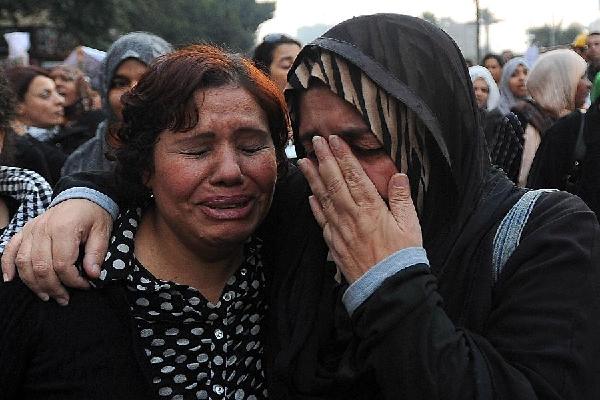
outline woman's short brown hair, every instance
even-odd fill
[[[198,122],[198,111],[194,96],[195,92],[202,89],[220,87],[231,84],[241,86],[251,94],[266,113],[272,138],[276,152],[279,174],[283,172],[287,165],[285,151],[289,128],[289,121],[283,96],[269,78],[255,67],[252,62],[236,54],[231,54],[212,46],[204,45],[192,45],[158,58],[131,91],[123,96],[123,124],[117,135],[121,145],[117,152],[118,167],[116,172],[126,185],[130,200],[137,200],[148,195],[148,190],[145,186],[144,177],[153,170],[153,150],[160,133],[166,130],[177,132],[191,130]]]

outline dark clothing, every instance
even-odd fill
[[[580,180],[578,184],[579,189],[577,193],[596,214],[600,221],[600,98],[590,106],[586,114],[584,136],[586,147],[586,155],[583,162]]]
[[[99,110],[91,110],[81,114],[77,120],[70,122],[59,130],[58,133],[49,139],[48,143],[52,144],[63,152],[67,156],[74,152],[81,145],[93,137],[100,122],[105,119],[105,115],[103,111]]]
[[[517,182],[523,150],[523,129],[518,119],[515,114],[511,113],[504,115],[497,109],[491,111],[479,110],[482,123],[487,147],[492,164],[497,166],[502,169],[513,182]]]
[[[145,356],[142,348],[133,344],[136,329],[129,314],[124,285],[115,285],[101,291],[71,291],[69,307],[62,307],[53,302],[43,303],[18,280],[13,282],[0,284],[0,318],[2,325],[0,332],[0,385],[3,399],[124,399],[145,399],[158,398],[144,375]]]
[[[99,124],[94,136],[78,147],[65,161],[61,171],[62,175],[68,175],[73,173],[89,171],[113,171],[116,165],[116,162],[113,157],[114,149],[108,144],[107,139],[109,122],[106,120]]]
[[[576,111],[561,119],[547,131],[547,135],[542,141],[532,167],[532,174],[527,184],[533,188],[554,188],[562,190],[567,190],[581,197],[588,206],[595,212],[596,216],[600,216],[600,120],[599,100],[591,105],[583,118],[584,127],[583,134],[585,146],[585,156],[582,161],[578,175],[573,178],[571,186],[566,184],[566,178],[574,172],[574,155],[575,147],[582,121],[581,113]]]
[[[61,169],[66,159],[66,155],[52,145],[47,143],[38,141],[27,135],[23,136],[15,135],[13,143],[14,146],[12,150],[14,152],[11,156],[12,161],[6,165],[32,170],[39,174],[53,187],[61,177]]]
[[[572,171],[575,142],[582,122],[582,113],[577,110],[555,122],[547,131],[536,153],[528,179],[528,187],[535,188],[553,188],[561,190],[566,190],[566,177]]]

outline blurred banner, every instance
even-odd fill
[[[29,65],[29,56],[28,52],[30,48],[31,44],[30,39],[30,34],[27,32],[11,32],[9,33],[5,33],[4,37],[8,45],[9,52],[8,57],[10,64]]]
[[[106,55],[106,52],[85,46],[79,46],[74,49],[64,61],[65,64],[76,66],[78,68],[88,77],[93,88],[98,89],[101,85],[101,65]]]

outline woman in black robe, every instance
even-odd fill
[[[333,279],[335,268],[325,267],[326,252],[306,200],[305,183],[293,174],[279,183],[271,213],[262,230],[267,256],[269,294],[268,363],[266,367],[269,398],[485,399],[598,398],[599,316],[598,226],[593,214],[580,200],[566,193],[529,192],[515,187],[504,174],[491,166],[485,150],[468,72],[458,47],[445,33],[427,22],[412,17],[385,14],[355,18],[338,25],[301,50],[288,78],[291,88],[287,94],[296,136],[313,154],[309,135],[329,137],[330,133],[318,129],[306,133],[302,115],[324,105],[303,103],[303,96],[323,86],[351,105],[380,143],[380,147],[367,149],[378,157],[387,154],[399,170],[408,176],[427,259],[420,258],[412,264],[393,255],[372,265],[362,265],[366,271],[358,281],[371,289],[362,290],[363,302],[351,307],[341,297],[348,287],[343,278],[339,285]],[[328,198],[321,186],[352,191],[353,178],[365,182],[366,177],[345,145],[334,157],[339,162],[348,161],[352,167],[334,185],[327,176],[336,173],[322,139],[316,139],[319,171],[313,161],[302,162],[318,202],[311,200],[319,222],[334,227],[325,238],[344,278],[348,271],[338,245],[355,238],[366,228],[395,226],[390,219],[403,216],[381,210],[384,204],[370,185],[358,187],[374,200],[365,209],[341,201],[334,192],[329,198],[343,225],[318,211]],[[52,233],[64,222],[65,210],[79,207],[73,201],[59,206],[19,235],[27,254],[40,229],[60,241],[66,236]],[[367,236],[349,252],[358,255],[381,245]],[[359,144],[347,140],[359,162],[366,161]],[[367,219],[374,208],[382,213],[385,223],[379,224]],[[16,251],[3,259],[3,271],[9,273]],[[21,258],[19,273],[33,276]],[[101,254],[102,246],[96,244],[87,250]],[[82,185],[79,178],[63,186]],[[33,278],[33,286],[49,288]],[[349,236],[340,238],[335,232],[344,232]],[[300,157],[308,150],[299,146]],[[382,272],[378,279],[369,271]]]

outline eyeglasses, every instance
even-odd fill
[[[263,38],[263,42],[268,43],[272,43],[280,41],[286,39],[291,39],[291,37],[281,33],[272,33],[265,35]]]

